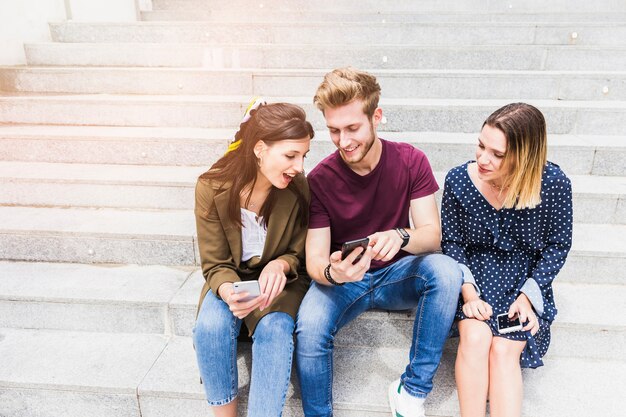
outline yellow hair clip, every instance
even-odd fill
[[[247,122],[251,117],[251,111],[258,109],[262,105],[267,104],[265,100],[261,97],[255,96],[251,101],[246,109],[244,115],[240,124]],[[225,155],[239,148],[241,144],[241,139],[235,140],[229,144],[227,151],[226,150]],[[235,133],[235,137],[238,132],[239,130]]]

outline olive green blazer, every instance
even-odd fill
[[[288,281],[283,292],[276,297],[270,306],[261,312],[257,309],[248,315],[244,320],[251,336],[260,318],[271,312],[284,312],[290,314],[295,320],[298,308],[311,282],[304,266],[304,251],[307,227],[300,224],[302,213],[295,194],[288,188],[277,190],[277,197],[268,222],[265,246],[261,257],[254,257],[242,264],[242,236],[240,227],[228,220],[228,200],[231,187],[227,184],[221,187],[213,181],[200,178],[196,184],[195,195],[195,211],[198,242],[202,271],[206,281],[202,289],[198,307],[198,311],[209,289],[219,298],[217,290],[222,283],[257,279],[264,266],[270,261],[276,259],[286,260],[290,267],[287,277]],[[302,174],[293,179],[295,183],[309,201],[309,192],[307,182]]]

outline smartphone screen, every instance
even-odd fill
[[[244,298],[238,302],[244,302],[248,301],[257,297],[261,294],[260,290],[260,286],[257,280],[252,280],[250,281],[245,281],[237,282],[233,283],[233,288],[235,293],[247,292],[249,294]]]
[[[363,252],[356,257],[354,263],[358,262],[361,258],[367,247],[369,243],[369,238],[363,238],[355,240],[346,242],[342,245],[342,260],[344,260],[352,251],[358,247],[363,247]]]
[[[498,331],[503,334],[521,330],[522,326],[518,314],[509,320],[508,313],[504,313],[497,316],[497,323]]]

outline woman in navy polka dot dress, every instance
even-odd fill
[[[462,417],[485,416],[487,398],[490,404],[490,413],[493,417],[521,415],[522,387],[521,367],[535,368],[543,365],[542,359],[548,348],[550,340],[550,326],[557,313],[551,283],[562,267],[571,246],[572,226],[572,198],[570,181],[558,166],[546,160],[547,146],[545,118],[537,108],[523,103],[514,103],[497,110],[485,121],[478,139],[476,159],[451,170],[446,177],[442,207],[442,251],[458,261],[464,272],[464,284],[457,314],[460,339],[455,369]],[[504,334],[498,331],[496,316],[504,313],[512,318],[519,317],[524,326],[521,330]]]

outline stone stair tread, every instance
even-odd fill
[[[41,301],[58,303],[79,301],[83,303],[100,303],[166,305],[178,292],[191,273],[185,269],[154,265],[146,266],[130,265],[104,266],[66,263],[37,263],[0,261],[0,295],[0,299],[14,301]]]
[[[70,50],[77,47],[96,47],[130,46],[139,48],[144,47],[157,47],[176,50],[176,48],[193,49],[200,47],[222,47],[226,46],[235,48],[258,47],[268,47],[275,50],[290,49],[309,49],[342,51],[347,48],[365,51],[364,50],[382,48],[396,50],[410,49],[423,50],[450,50],[479,51],[487,49],[527,51],[532,50],[545,50],[562,51],[569,50],[590,51],[594,50],[615,51],[624,51],[626,46],[621,45],[464,45],[460,46],[399,44],[395,43],[378,43],[366,45],[337,43],[333,44],[309,43],[302,44],[296,43],[284,43],[276,44],[269,42],[235,42],[227,44],[209,41],[197,42],[136,42],[69,42],[65,43],[57,42],[26,42],[24,47],[44,47]]]
[[[626,239],[623,238],[626,234],[626,225],[590,224],[574,224],[573,245],[572,249],[577,252],[586,253],[592,253],[601,247],[607,248],[607,253],[611,253],[611,256],[622,258],[626,258]]]
[[[4,278],[0,282],[0,327],[27,329],[50,329],[66,331],[155,334],[190,336],[195,318],[198,297],[204,281],[198,268],[177,269],[158,266],[123,265],[119,266],[15,262],[0,262],[0,273]],[[559,315],[553,326],[551,353],[555,356],[593,358],[620,357],[621,346],[626,342],[626,323],[620,314],[624,307],[625,287],[620,285],[585,284],[581,285],[563,282],[559,279],[555,286]],[[414,316],[414,311],[394,311],[372,310],[361,315],[338,334],[335,345],[345,347],[409,348]],[[457,343],[455,338],[446,349],[454,352]]]
[[[139,139],[146,140],[202,140],[200,141],[231,138],[234,133],[233,129],[178,127],[105,126],[57,125],[0,124],[0,138],[52,138],[73,139],[96,138],[135,141]]]
[[[198,176],[204,172],[207,167],[170,166],[99,164],[74,164],[27,162],[0,161],[0,179],[10,179],[33,180],[48,182],[87,183],[137,184],[149,185],[153,184],[175,186],[193,186]]]
[[[17,93],[8,95],[0,95],[0,102],[39,101],[43,102],[52,101],[76,103],[82,101],[88,103],[128,102],[133,103],[139,102],[150,103],[221,103],[247,105],[250,99],[249,95],[147,95],[99,94],[64,94],[54,93],[48,94],[26,93]],[[385,98],[381,97],[380,102],[381,107],[387,106],[458,107],[482,107],[497,108],[510,102],[502,99],[430,99],[408,98]],[[626,101],[555,100],[538,100],[532,99],[527,102],[543,109],[557,108],[562,109],[625,109]],[[265,99],[269,102],[288,102],[300,105],[309,105],[312,97],[306,96],[266,96]]]
[[[354,410],[387,412],[387,384],[401,374],[405,365],[407,354],[406,349],[390,348],[355,348],[337,347],[335,354],[334,402],[337,410]],[[617,406],[610,396],[620,392],[618,387],[608,381],[616,381],[626,369],[626,362],[610,357],[605,361],[591,360],[583,358],[561,358],[548,356],[544,359],[547,365],[539,370],[523,372],[527,390],[533,392],[533,398],[548,397],[550,401],[525,402],[523,415],[530,416],[542,415],[563,416],[576,414],[579,396],[589,392],[580,384],[574,384],[566,390],[555,388],[561,386],[564,376],[571,374],[571,369],[578,369],[586,375],[586,380],[603,387],[600,394],[607,402],[601,402],[604,411],[615,411]],[[178,337],[171,342],[138,389],[139,395],[147,402],[156,397],[167,396],[173,401],[179,398],[204,400],[202,388],[197,379],[197,373],[191,339]],[[458,405],[453,375],[454,352],[445,352],[434,382],[435,386],[426,404],[429,415],[458,415]],[[240,374],[240,389],[247,387],[249,362],[241,354],[239,358]],[[286,407],[298,407],[300,403],[298,389],[290,384]],[[547,408],[562,410],[551,414],[541,412]],[[356,378],[361,384],[353,384]],[[545,390],[549,390],[551,395],[546,395]],[[187,415],[182,409],[180,415]],[[242,397],[247,397],[244,390]],[[570,400],[577,402],[574,406]]]
[[[244,43],[251,39],[258,43],[289,44],[293,42],[294,34],[304,43],[333,44],[341,37],[343,45],[373,42],[387,44],[400,43],[406,45],[484,45],[488,44],[507,45],[621,45],[626,29],[625,22],[554,23],[550,22],[492,22],[486,27],[483,22],[423,22],[417,26],[412,22],[343,22],[339,24],[331,21],[317,22],[295,22],[290,20],[282,22],[260,22],[248,23],[226,22],[178,22],[174,21],[102,22],[50,22],[52,40],[62,42],[90,43],[103,42],[107,43],[124,42],[185,42],[200,43],[205,42],[229,44]],[[582,35],[573,40],[570,36],[573,31]],[[377,31],[384,31],[383,37]]]
[[[531,11],[538,12],[560,12],[564,10],[576,10],[580,12],[596,12],[600,10],[626,11],[626,5],[614,0],[601,0],[590,4],[582,0],[554,0],[548,3],[537,0],[510,0],[506,2],[495,2],[487,0],[473,0],[469,1],[449,0],[443,4],[434,0],[429,0],[416,3],[410,0],[399,0],[394,3],[394,10],[406,12],[416,11],[434,13],[443,11],[450,12],[478,12],[523,13]],[[334,12],[360,10],[369,10],[379,12],[387,8],[385,3],[373,0],[345,0],[340,3],[329,0],[319,0],[314,8],[323,8],[327,11]],[[205,8],[208,3],[216,3],[205,0],[153,0],[153,10],[172,10]],[[298,10],[303,9],[308,10],[311,3],[304,1],[285,2],[280,0],[267,0],[257,6],[261,9]],[[247,0],[233,0],[228,2],[217,2],[223,6],[228,5],[227,9],[236,11],[239,7],[250,4]]]
[[[70,392],[133,395],[142,411],[150,410],[158,404],[178,407],[176,415],[190,416],[199,410],[208,411],[198,373],[191,338],[185,337],[168,338],[155,335],[116,335],[88,332],[0,329],[0,352],[6,363],[0,370],[0,387],[9,392],[27,389],[33,392],[46,392],[53,399],[62,398]],[[568,389],[561,389],[564,381],[571,379],[571,370],[576,369],[594,389],[595,410],[601,415],[618,415],[616,399],[623,387],[616,383],[626,371],[626,362],[617,358],[601,360],[553,357],[548,354],[545,360],[546,366],[537,370],[523,372],[526,391],[534,400],[524,403],[524,416],[548,415],[553,416],[575,415],[584,405],[588,384],[568,384]],[[337,347],[335,355],[335,406],[338,415],[350,411],[372,416],[387,413],[386,385],[401,373],[406,361],[406,349],[378,348],[353,348]],[[428,415],[456,415],[459,411],[453,379],[454,352],[446,351],[434,381],[435,387],[427,401]],[[249,379],[249,349],[244,343],[238,356],[241,396],[244,403]],[[286,406],[290,409],[293,416],[301,415],[298,387],[290,384]],[[20,401],[14,396],[9,404]],[[160,414],[142,413],[146,417]],[[363,384],[353,384],[358,378]]]
[[[231,140],[236,128],[167,127],[117,126],[59,125],[31,124],[0,124],[0,139],[26,138],[31,139],[45,138],[62,139],[75,139],[96,138],[135,141],[139,139],[144,140],[197,140],[201,141],[212,140]],[[410,142],[419,147],[419,143],[443,143],[476,144],[476,133],[454,132],[412,131],[394,132],[380,131],[379,136],[389,140]],[[583,147],[626,148],[626,135],[549,134],[549,147]],[[314,141],[330,141],[328,130],[316,130]]]
[[[195,235],[195,220],[192,210],[134,210],[112,209],[39,208],[27,207],[0,207],[0,233],[75,234],[82,234],[106,236],[134,236],[139,235],[162,239],[188,239]]]
[[[50,21],[49,25],[54,28],[63,27],[70,28],[85,27],[120,28],[164,27],[183,28],[232,26],[251,26],[257,28],[269,27],[276,28],[282,26],[300,28],[311,26],[318,26],[337,27],[337,22],[331,21],[313,21],[305,23],[288,21],[280,22],[265,22],[261,20],[253,22],[212,22],[192,21],[183,23],[172,21],[130,21],[126,22],[114,21]],[[492,22],[489,26],[494,28],[537,27],[557,28],[562,27],[570,27],[571,22]],[[438,28],[448,26],[465,26],[472,27],[476,26],[483,27],[483,22],[461,21],[463,22],[420,22],[420,27],[426,28],[433,27]],[[578,22],[581,28],[590,27],[601,28],[622,27],[626,25],[626,21],[591,22]],[[372,22],[349,21],[342,23],[341,27],[359,27],[372,28]],[[379,20],[380,24],[383,28],[386,23],[392,23],[396,27],[407,26],[413,23],[401,22],[383,22]]]
[[[190,237],[195,235],[195,221],[192,210],[125,210],[121,209],[57,208],[10,207],[0,207],[0,231],[21,232],[83,233],[130,235],[136,234],[143,235],[179,237]],[[590,224],[579,223],[574,226],[573,250],[584,254],[611,254],[608,256],[626,257],[626,243],[622,238],[626,232],[626,225]]]
[[[181,67],[174,68],[164,67],[135,67],[117,66],[95,67],[84,67],[69,65],[42,65],[38,66],[16,65],[0,65],[0,71],[10,70],[15,71],[39,73],[54,72],[108,72],[113,71],[149,73],[173,72],[178,73],[221,74],[252,74],[286,76],[294,76],[298,75],[307,76],[322,77],[331,69],[283,68],[215,68]],[[600,76],[609,75],[626,76],[626,71],[622,70],[529,70],[473,69],[430,69],[408,68],[364,68],[363,70],[378,76],[452,76],[460,75],[481,77],[485,75],[494,76],[510,76],[510,75],[531,77],[552,76],[584,76],[595,75]]]
[[[443,11],[423,12],[409,11],[402,13],[391,11],[369,11],[365,10],[360,12],[332,11],[321,12],[317,10],[281,11],[274,10],[269,13],[262,13],[262,8],[253,16],[241,15],[228,10],[222,11],[208,10],[204,8],[186,8],[166,10],[158,9],[141,12],[143,21],[175,21],[238,22],[265,21],[269,22],[290,20],[295,21],[303,20],[307,22],[328,21],[339,21],[380,22],[384,20],[389,23],[400,22],[411,22],[415,23],[430,22],[528,22],[581,23],[601,21],[626,21],[626,14],[617,12],[609,14],[598,12],[581,13],[577,12],[547,13],[534,13],[530,11],[517,11],[513,13],[489,12],[478,13],[467,11]]]
[[[167,338],[160,335],[117,334],[37,330],[22,330],[3,328],[0,331],[0,355],[3,359],[3,365],[0,369],[0,388],[15,388],[88,391],[124,394],[134,394],[139,385],[167,344]]]
[[[78,183],[155,185],[191,187],[195,185],[197,177],[209,167],[198,167],[154,165],[92,164],[0,161],[0,180],[28,180],[40,182],[63,182],[71,184]],[[626,195],[626,177],[616,176],[570,175],[574,193],[606,195]],[[435,171],[435,176],[441,185],[447,172]],[[626,149],[626,141],[622,146]]]
[[[557,278],[554,284],[554,289],[557,301],[558,315],[555,325],[560,326],[566,325],[585,326],[599,326],[605,328],[618,328],[626,331],[626,319],[620,312],[626,310],[626,286],[620,285],[592,284],[585,284],[562,282]],[[199,296],[204,280],[200,270],[196,270],[171,300],[172,307],[189,309],[196,310]],[[408,311],[397,312],[378,310],[371,310],[359,316],[369,320],[383,321],[391,319],[396,320],[403,320],[412,323],[414,318],[414,312]]]

